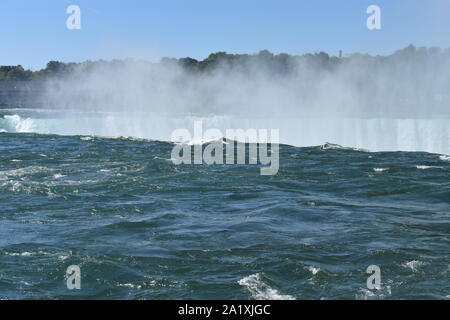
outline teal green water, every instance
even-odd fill
[[[175,165],[169,160],[173,145],[165,142],[125,139],[10,133],[0,133],[0,298],[9,299],[257,299],[448,299],[450,294],[450,163],[447,157],[435,154],[408,152],[367,152],[329,146],[300,148],[283,145],[280,150],[280,170],[276,176],[261,176],[256,165]],[[81,290],[68,290],[64,273],[69,265],[80,265],[82,275]],[[381,270],[381,290],[369,290],[366,285],[368,265],[378,265]]]

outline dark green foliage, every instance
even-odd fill
[[[346,57],[331,56],[324,52],[300,55],[290,55],[283,53],[275,55],[267,50],[263,50],[256,54],[251,55],[245,54],[229,54],[225,52],[218,52],[210,54],[207,58],[201,61],[188,57],[179,59],[171,58],[161,58],[161,65],[178,65],[187,71],[193,73],[212,72],[220,68],[225,70],[237,69],[244,72],[251,70],[264,69],[275,75],[281,75],[293,72],[296,66],[307,65],[311,68],[315,68],[319,72],[332,71],[341,64],[347,61],[361,61],[370,65],[374,65],[386,63],[394,63],[398,60],[412,61],[418,64],[425,61],[427,57],[443,55],[448,56],[450,53],[449,49],[444,51],[437,47],[425,48],[419,48],[412,45],[397,51],[391,55],[383,57],[379,56],[374,57],[362,54],[353,54]],[[25,70],[21,65],[15,66],[0,66],[0,81],[44,80],[49,78],[70,77],[76,71],[88,72],[99,66],[119,66],[131,61],[138,63],[134,60],[114,60],[109,62],[100,60],[98,61],[88,61],[81,63],[67,63],[56,61],[49,61],[45,69],[35,71]]]
[[[26,70],[20,65],[16,66],[0,66],[0,80],[13,81],[22,81],[31,79],[33,72],[29,70]]]

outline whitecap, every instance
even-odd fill
[[[244,286],[251,294],[254,299],[259,300],[295,300],[295,298],[289,295],[284,295],[279,293],[276,289],[272,288],[267,284],[263,281],[261,273],[257,273],[246,277],[238,281],[239,285]]]
[[[197,139],[193,139],[189,141],[181,142],[174,142],[175,144],[182,145],[186,144],[190,146],[197,145],[201,145],[213,143],[219,143],[219,142],[226,145],[226,144],[230,144],[222,139],[224,138],[216,139],[207,139],[199,138]]]
[[[421,165],[417,165],[416,168],[421,170],[432,169],[443,169],[443,167],[437,166],[433,166]]]
[[[7,253],[7,255],[12,256],[20,256],[27,257],[32,256],[32,253],[30,252],[24,251],[26,252],[18,253],[15,252],[11,253]]]
[[[362,148],[350,147],[345,147],[341,145],[327,142],[323,145],[320,146],[320,149],[325,150],[342,150],[353,151],[370,152],[367,150]]]
[[[48,171],[53,171],[53,169],[45,167],[39,166],[30,166],[26,167],[4,171],[0,171],[0,177],[19,177]]]
[[[119,288],[120,287],[123,287],[135,289],[141,289],[142,287],[142,285],[129,283],[123,283],[125,284],[118,283]]]
[[[403,267],[411,269],[413,272],[417,272],[419,268],[425,265],[426,263],[422,261],[417,260],[413,260],[402,264]]]
[[[364,288],[360,289],[359,294],[356,294],[356,299],[359,300],[377,299],[382,299],[392,294],[390,286],[386,286],[380,290],[371,290]]]
[[[317,267],[317,268],[313,266],[308,266],[307,270],[308,269],[313,275],[316,275],[321,269]]]
[[[376,172],[384,172],[390,169],[388,168],[374,168],[372,169]]]

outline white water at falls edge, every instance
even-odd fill
[[[164,141],[170,141],[172,133],[175,129],[186,128],[193,134],[194,121],[203,120],[203,131],[215,127],[225,134],[227,129],[279,129],[280,143],[301,147],[322,145],[327,142],[331,142],[347,147],[361,148],[373,151],[423,151],[433,153],[450,154],[450,119],[372,118],[291,116],[287,117],[270,117],[206,116],[200,116],[116,113],[112,112],[104,113],[68,113],[61,115],[58,111],[55,117],[51,111],[28,115],[21,115],[17,114],[5,115],[0,119],[0,131],[7,132],[27,132],[47,134],[70,135],[88,135],[110,137],[131,137]]]

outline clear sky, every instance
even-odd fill
[[[264,48],[276,53],[283,52],[293,54],[323,51],[336,56],[341,48],[344,53],[355,52],[364,52],[372,54],[388,54],[407,45],[450,47],[450,0],[218,0],[0,0],[0,65],[22,65],[26,68],[40,69],[50,60],[57,60],[66,62],[130,57],[158,61],[162,56],[204,58],[212,52],[223,51],[231,53],[256,53]],[[366,26],[366,8],[373,4],[380,6],[382,29],[369,31]],[[81,8],[81,30],[70,30],[66,29],[67,7],[73,3]]]

